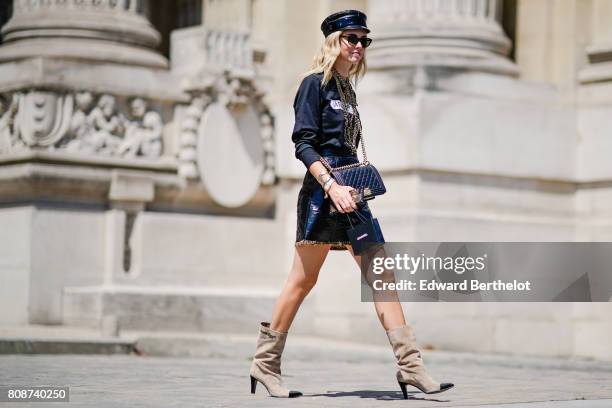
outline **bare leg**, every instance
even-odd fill
[[[374,301],[377,314],[380,321],[385,330],[397,361],[398,370],[396,376],[405,400],[408,399],[407,385],[413,385],[426,394],[445,391],[453,387],[454,383],[439,383],[433,380],[425,370],[419,349],[416,344],[413,328],[405,323],[403,311],[396,292],[393,292],[392,296],[381,296],[386,301],[376,301],[377,296],[374,292]],[[361,270],[361,257],[354,254],[351,247],[348,248]],[[384,276],[384,280],[389,282],[395,278],[392,270],[391,274]],[[366,274],[367,281],[371,285],[371,278]]]
[[[332,245],[320,244],[322,245],[310,245],[296,246],[294,254],[293,265],[282,290],[275,304],[270,327],[274,330],[284,332],[288,331],[299,308],[302,302],[306,296],[315,285],[322,265]]]
[[[374,301],[376,311],[378,318],[385,330],[389,330],[395,328],[403,326],[406,324],[402,307],[397,297],[392,301]],[[353,253],[352,247],[349,246],[349,250],[356,262],[359,268],[361,268],[361,256]]]

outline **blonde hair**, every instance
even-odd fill
[[[340,38],[342,31],[337,31],[328,35],[325,39],[319,51],[314,57],[309,71],[302,75],[302,79],[314,73],[323,73],[323,80],[320,82],[322,87],[328,83],[332,76],[332,69],[341,51]],[[365,50],[362,59],[356,64],[351,66],[349,70],[349,80],[352,80],[356,87],[358,81],[362,79],[366,72],[367,68]]]

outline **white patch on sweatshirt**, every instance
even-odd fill
[[[340,100],[330,100],[330,105],[333,109],[337,110],[341,110],[342,108],[342,104]],[[348,112],[352,114],[354,113],[351,105],[349,105],[348,108]]]

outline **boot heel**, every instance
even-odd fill
[[[408,325],[404,325],[393,329],[387,330],[387,335],[397,361],[397,365],[399,369],[396,374],[396,378],[399,383],[406,399],[405,385],[410,385],[414,386],[422,392],[428,394],[438,393],[449,389],[453,387],[453,383],[439,383],[431,378],[425,369],[421,353],[418,348],[412,327]]]
[[[281,357],[285,344],[288,333],[274,330],[270,328],[270,322],[261,322],[260,327],[255,354],[249,371],[251,384],[251,393],[255,394],[257,382],[261,383],[271,397],[277,397],[292,398],[303,395],[298,391],[294,391],[290,390],[284,386],[280,368],[281,364]]]
[[[402,391],[404,399],[408,399],[407,388],[406,389],[406,384],[398,381],[398,383]]]

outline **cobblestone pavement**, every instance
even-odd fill
[[[250,362],[247,358],[158,357],[129,355],[0,355],[0,385],[43,386],[69,386],[71,402],[50,404],[55,407],[253,407],[388,407],[395,406],[426,407],[499,406],[503,404],[518,403],[511,408],[591,408],[612,407],[612,365],[608,363],[572,363],[521,359],[511,357],[473,358],[453,357],[453,353],[447,353],[445,358],[425,358],[428,369],[436,380],[455,382],[455,388],[442,394],[426,395],[413,388],[411,400],[403,400],[394,376],[395,370],[391,360],[342,361],[309,355],[305,358],[285,358],[283,362],[283,376],[288,387],[301,390],[305,395],[295,399],[270,398],[261,383],[255,395],[250,394],[248,373]],[[23,406],[42,407],[47,403],[0,403],[0,406]]]

